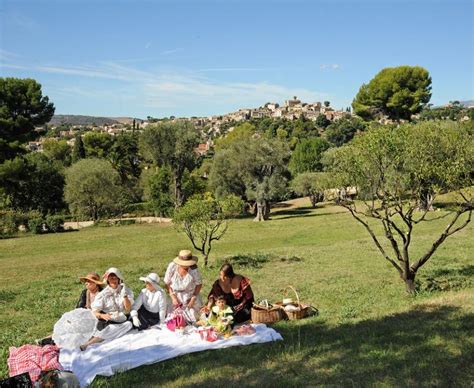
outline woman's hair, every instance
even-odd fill
[[[220,269],[220,272],[223,272],[224,276],[232,279],[235,275],[232,265],[228,263],[224,264],[223,264]]]

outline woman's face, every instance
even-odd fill
[[[229,280],[229,278],[225,275],[223,271],[220,271],[219,276],[219,277],[222,282],[225,282]]]
[[[116,274],[111,273],[113,274],[109,274],[107,281],[110,287],[114,288],[114,289],[118,287],[119,283],[119,279]]]
[[[147,282],[145,284],[146,289],[150,291],[150,292],[154,292],[156,291],[153,285],[151,284],[153,283]]]
[[[98,288],[97,284],[91,281],[86,280],[85,285],[85,286],[89,291],[94,293],[95,292],[99,289]]]
[[[182,275],[186,274],[188,272],[189,268],[188,266],[179,266],[178,268],[178,273],[179,271],[180,275]]]

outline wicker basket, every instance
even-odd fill
[[[251,312],[251,319],[253,323],[273,323],[285,318],[285,314],[281,306],[268,307],[268,308],[255,304],[254,303]]]
[[[284,307],[283,302],[280,302],[276,303],[277,306],[278,304],[285,315],[289,320],[296,320],[304,318],[310,314],[310,311],[312,311],[312,307],[310,305],[301,303],[299,297],[299,296],[295,288],[290,285],[288,285],[285,289],[285,293],[289,289],[290,289],[294,292],[296,296],[297,302],[296,304],[292,303],[292,304],[296,305],[297,309],[294,311],[288,311],[284,309]]]

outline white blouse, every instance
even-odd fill
[[[126,320],[124,303],[123,304],[124,298],[120,295],[123,285],[119,285],[116,290],[108,286],[98,294],[96,296],[94,300],[91,304],[91,309],[96,312],[103,312],[112,315],[112,320],[114,321],[121,322]],[[134,297],[133,292],[129,288],[125,286],[125,291],[131,304],[135,303],[134,302]]]
[[[166,296],[163,289],[160,288],[154,292],[149,291],[147,288],[143,288],[137,298],[133,304],[131,314],[133,316],[137,314],[136,312],[143,305],[145,309],[153,313],[159,312],[160,318],[160,322],[164,322],[166,317],[167,301]]]

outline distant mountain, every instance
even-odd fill
[[[52,125],[59,125],[63,124],[78,125],[92,125],[94,124],[100,126],[105,125],[120,124],[132,124],[134,118],[130,117],[100,117],[80,115],[54,115],[50,122],[47,124]],[[135,119],[139,122],[141,122],[144,120],[139,119]]]
[[[460,104],[464,106],[464,107],[473,106],[474,106],[474,100],[468,100],[464,101],[460,101]]]

